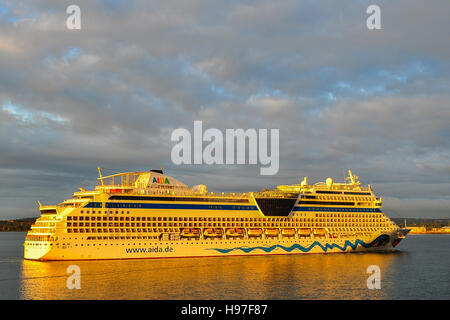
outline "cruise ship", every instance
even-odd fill
[[[157,258],[291,254],[328,253],[393,250],[410,230],[400,228],[382,212],[382,199],[376,195],[370,185],[362,186],[357,177],[349,169],[349,175],[344,182],[338,183],[329,178],[322,182],[310,184],[306,176],[300,184],[278,186],[273,189],[244,193],[216,193],[208,191],[206,185],[197,185],[190,187],[160,170],[121,173],[103,177],[99,167],[98,185],[92,190],[79,189],[72,197],[56,205],[43,205],[39,202],[41,214],[25,237],[24,258],[32,260],[68,260]]]

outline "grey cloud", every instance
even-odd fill
[[[377,1],[382,10],[382,30],[370,31],[365,27],[366,9],[371,1],[284,1],[278,4],[271,1],[150,1],[82,1],[78,3],[82,10],[82,31],[68,31],[65,27],[67,1],[46,0],[42,1],[8,1],[14,22],[0,20],[0,179],[8,182],[8,187],[0,186],[0,217],[19,214],[14,206],[22,208],[24,216],[40,196],[57,203],[81,186],[95,184],[96,166],[139,170],[162,166],[188,184],[207,183],[211,191],[248,191],[279,184],[298,183],[306,174],[314,181],[331,176],[340,180],[346,169],[353,168],[364,182],[373,184],[379,192],[392,198],[386,207],[405,214],[448,217],[446,184],[450,179],[449,157],[450,119],[448,90],[450,86],[450,43],[445,39],[450,30],[448,19],[449,4],[447,0],[435,1],[424,6],[421,1]],[[170,132],[177,127],[192,128],[193,120],[203,120],[204,128],[280,128],[280,173],[273,177],[259,176],[258,166],[174,166],[170,161]],[[415,208],[435,206],[429,213],[405,205],[405,198],[414,199]],[[18,204],[14,195],[21,192],[27,200]],[[3,107],[10,102],[20,114],[15,114]]]

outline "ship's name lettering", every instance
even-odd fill
[[[152,183],[166,184],[170,184],[169,179],[167,178],[153,177]]]

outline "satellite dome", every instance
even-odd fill
[[[331,178],[327,178],[326,181],[327,186],[328,186],[330,189],[333,184],[333,179]]]

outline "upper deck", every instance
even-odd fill
[[[324,201],[345,201],[353,201],[354,205],[371,206],[381,206],[381,199],[375,196],[370,186],[363,187],[356,177],[349,169],[349,176],[344,183],[336,183],[330,177],[324,182],[320,182],[310,185],[306,176],[300,184],[288,185],[281,185],[274,189],[266,189],[258,192],[236,193],[220,193],[208,192],[206,185],[195,185],[191,187],[172,177],[164,174],[161,170],[156,170],[120,173],[107,176],[103,176],[99,168],[98,184],[93,191],[80,188],[80,192],[75,192],[72,197],[59,204],[61,206],[82,207],[91,202],[149,201],[170,202],[215,202],[222,203],[227,202],[234,203],[244,200],[248,202],[255,198],[258,203],[265,203],[272,208],[282,206],[287,208],[283,211],[289,212],[298,199],[309,199],[310,204],[315,204],[310,201],[323,201],[316,203],[328,205]]]
[[[103,177],[99,168],[99,173],[98,184],[94,190],[86,190],[80,187],[80,191],[73,194],[74,198],[67,200],[61,204],[68,203],[82,202],[88,199],[96,199],[102,196],[106,196],[109,200],[124,200],[125,198],[131,200],[155,200],[169,197],[178,198],[198,197],[207,198],[249,198],[250,193],[223,193],[208,192],[206,185],[195,185],[191,187],[172,177],[164,174],[162,170],[156,170],[120,173],[106,176]]]

